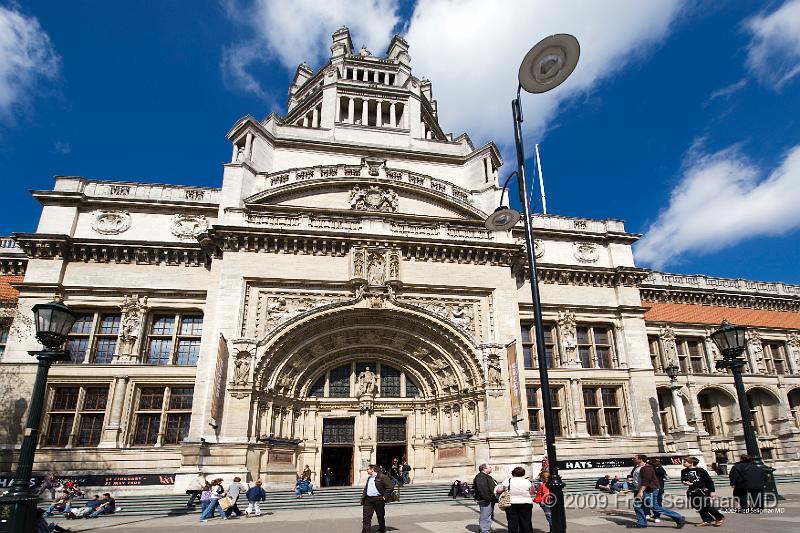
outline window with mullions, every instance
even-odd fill
[[[541,388],[534,386],[526,386],[526,394],[528,409],[529,427],[529,431],[545,431],[542,407]],[[562,412],[561,387],[551,387],[551,398],[555,435],[559,437],[563,436],[564,428]]]
[[[176,445],[181,443],[188,433],[192,407],[193,387],[171,387],[160,386],[156,387],[140,387],[135,415],[133,435],[131,441],[134,446]]]
[[[696,338],[687,338],[679,337],[675,339],[678,359],[678,363],[681,373],[686,373],[699,374],[706,373],[705,354],[702,339]]]
[[[663,357],[658,336],[653,335],[649,335],[648,338],[649,349],[651,361],[655,373],[663,373],[664,371]]]
[[[69,446],[86,447],[96,447],[101,439],[108,394],[108,387],[54,387],[49,407],[46,416],[46,429],[43,442],[44,446],[63,447]]]
[[[0,325],[0,360],[2,360],[5,352],[9,334],[10,328],[10,323],[6,322],[2,322]]]
[[[620,397],[621,387],[583,387],[584,410],[587,426],[587,430],[590,435],[622,435]]]
[[[392,367],[385,365],[381,365],[380,372],[380,395],[383,397],[400,397],[401,395],[400,371]]]
[[[662,434],[666,434],[672,431],[673,428],[671,408],[672,402],[671,392],[663,389],[658,389],[657,394],[659,413]]]
[[[67,349],[69,350],[72,363],[110,364],[117,347],[117,341],[120,330],[121,320],[121,315],[117,313],[89,312],[79,312],[78,318],[74,324],[67,338]]]
[[[196,365],[199,354],[203,323],[203,317],[199,315],[179,314],[156,314],[151,317],[148,332],[146,348],[146,364],[163,365],[172,364],[182,366],[191,366]]]
[[[538,366],[536,358],[535,335],[534,324],[530,323],[525,323],[521,325],[521,336],[523,347],[523,359],[525,368],[535,368]],[[545,352],[548,368],[558,367],[560,364],[556,342],[556,329],[554,324],[548,323],[543,324],[545,348]]]
[[[376,392],[380,397],[389,398],[399,398],[404,397],[411,398],[420,396],[420,390],[418,385],[409,375],[398,369],[389,365],[372,361],[358,361],[358,362],[342,365],[332,369],[318,377],[310,387],[308,395],[318,397],[332,397],[349,398],[352,393],[351,384],[360,374],[368,370],[377,375],[377,388]]]
[[[782,375],[786,373],[785,360],[785,352],[783,343],[772,341],[763,343],[763,354],[767,372],[769,374],[777,374]]]
[[[329,383],[329,397],[350,397],[350,387],[351,365],[343,365],[330,370]]]
[[[610,328],[599,325],[592,326],[582,326],[576,328],[578,351],[582,367],[587,368],[612,368],[612,345]]]

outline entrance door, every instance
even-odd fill
[[[353,463],[355,418],[332,418],[323,420],[323,448],[320,479],[320,484],[325,485],[325,474],[329,467],[333,473],[331,485],[351,485],[353,481]]]
[[[323,446],[322,459],[322,473],[320,477],[320,483],[325,487],[326,479],[326,473],[329,467],[333,473],[330,480],[330,486],[340,486],[351,485],[353,482],[352,476],[353,472],[353,446],[342,447],[336,446]]]
[[[406,437],[406,418],[378,418],[377,423],[377,437],[376,464],[384,468],[388,471],[395,459],[401,465],[407,454]]]

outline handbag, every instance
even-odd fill
[[[223,510],[227,510],[234,505],[234,504],[230,497],[226,496],[224,497],[219,499],[218,501],[220,506]]]
[[[509,487],[500,494],[498,501],[498,506],[501,510],[505,510],[510,508],[511,504],[510,483],[510,478],[509,481]]]
[[[400,500],[400,486],[396,485],[393,489],[389,495],[388,500],[389,503],[401,501]]]

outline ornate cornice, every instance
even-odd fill
[[[669,289],[640,287],[641,300],[648,302],[700,305],[706,305],[722,307],[734,307],[760,309],[778,311],[800,312],[800,298],[773,297],[769,296],[728,293],[716,293],[697,290],[679,289]]]
[[[569,285],[600,286],[615,287],[620,286],[639,287],[650,272],[645,269],[630,267],[602,268],[598,267],[564,266],[548,264],[537,265],[538,280],[543,283]],[[526,279],[529,279],[529,270],[526,265],[525,271]]]
[[[199,244],[191,242],[177,243],[132,241],[116,242],[75,239],[66,235],[27,233],[16,233],[15,237],[18,245],[25,253],[28,258],[39,259],[57,259],[76,262],[158,264],[200,266],[205,264],[205,254]]]

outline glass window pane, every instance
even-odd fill
[[[542,431],[542,426],[539,419],[539,409],[528,409],[529,427],[529,431]]]
[[[611,368],[611,360],[610,349],[606,347],[598,347],[595,349],[597,358],[596,362],[598,368]]]
[[[156,445],[161,416],[160,414],[138,414],[134,436],[134,444],[139,445]]]
[[[167,415],[167,424],[164,437],[164,444],[178,444],[183,441],[188,433],[190,420],[190,413],[178,414],[171,414],[173,413]]]
[[[169,409],[187,410],[192,408],[193,391],[193,387],[186,387],[182,388],[171,388],[169,404]]]
[[[394,368],[386,365],[381,365],[380,376],[380,395],[383,397],[400,397],[400,371]]]
[[[416,397],[420,396],[419,388],[415,382],[406,374],[406,397]]]
[[[591,351],[590,347],[579,346],[579,355],[581,362],[582,368],[591,368],[592,364],[591,357]]]
[[[98,333],[105,334],[115,334],[119,333],[120,322],[121,320],[121,316],[117,314],[112,315],[102,315],[99,326]]]
[[[576,327],[577,340],[578,344],[590,344],[589,335],[589,329],[585,327]]]
[[[181,320],[180,335],[189,335],[198,336],[202,335],[203,321],[203,316],[184,316]]]
[[[108,392],[108,388],[86,388],[83,406],[83,411],[97,410],[104,411],[106,408]]]
[[[60,413],[50,415],[47,434],[45,440],[47,446],[67,446],[69,436],[74,420],[74,414],[67,414]]]
[[[527,347],[523,347],[523,360],[525,368],[533,368],[533,361],[532,348],[525,346]]]
[[[610,387],[601,387],[601,394],[602,402],[604,406],[617,406],[617,401],[616,388]]]
[[[161,410],[163,406],[164,388],[162,387],[146,387],[141,389],[140,393],[139,408],[141,410]]]
[[[586,416],[587,430],[590,435],[600,435],[602,434],[599,422],[599,414],[597,410],[591,409],[586,409]]]
[[[527,403],[528,407],[533,407],[538,406],[537,389],[536,387],[526,387],[526,395]]]
[[[94,363],[101,364],[108,364],[112,362],[114,354],[116,350],[117,341],[117,337],[98,337],[95,346]]]
[[[531,342],[530,331],[530,327],[526,325],[521,325],[520,333],[521,335],[521,339],[523,343]]]
[[[323,397],[324,395],[325,376],[324,374],[317,379],[311,387],[308,395],[318,397]]]
[[[60,411],[69,410],[73,410],[76,408],[77,404],[79,389],[78,387],[59,387],[55,389],[53,401],[52,410]]]
[[[78,334],[87,334],[91,333],[94,316],[93,314],[83,314],[78,317],[71,330],[71,333]]]
[[[104,415],[102,414],[85,414],[81,416],[80,425],[76,441],[76,446],[97,446],[99,443],[101,438]]]
[[[158,316],[154,318],[151,327],[151,334],[156,335],[172,335],[174,330],[175,316],[170,315],[168,316]]]
[[[596,388],[585,387],[583,390],[583,398],[585,406],[597,406],[596,393]]]
[[[609,345],[610,343],[608,330],[607,329],[595,327],[594,330],[594,338],[596,344],[605,345]]]
[[[188,366],[196,365],[198,360],[200,345],[200,339],[181,339],[178,343],[178,350],[176,362],[177,365]]]
[[[619,417],[619,413],[617,409],[609,409],[604,411],[604,415],[607,433],[610,435],[621,435],[621,429]]]
[[[164,365],[169,364],[172,351],[172,339],[150,339],[150,343],[148,353],[148,358],[147,363],[149,364]]]
[[[85,360],[88,347],[89,337],[69,337],[67,344],[67,348],[70,353],[70,358],[73,363],[81,363]]]
[[[351,366],[349,365],[343,365],[333,369],[330,371],[329,386],[329,397],[350,397],[350,382]]]
[[[560,407],[561,405],[560,395],[559,391],[560,392],[558,388],[552,388],[551,386],[551,406],[554,407]]]

